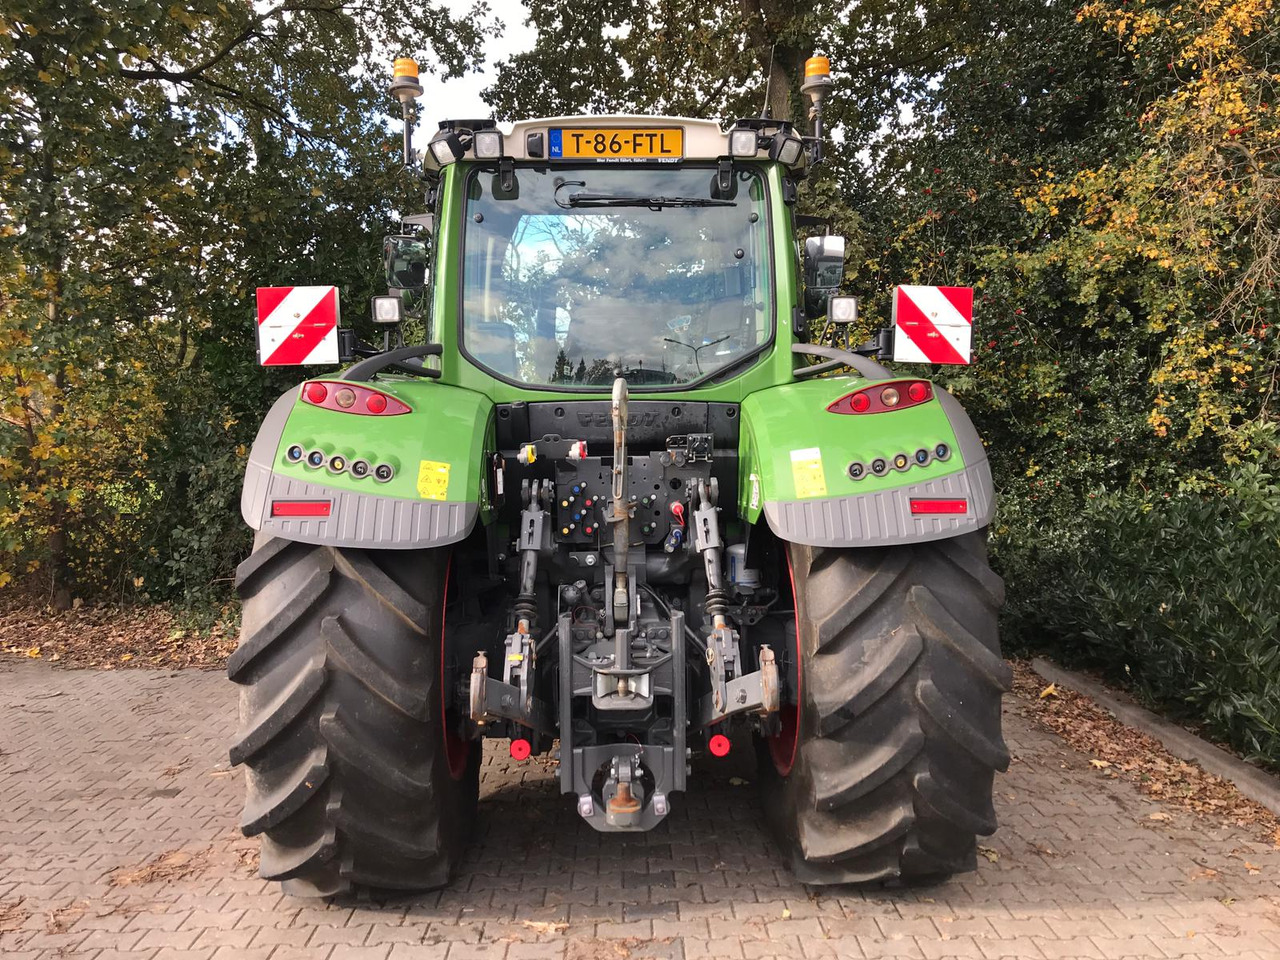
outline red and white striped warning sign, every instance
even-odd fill
[[[901,362],[918,362],[956,364],[969,364],[971,355],[973,308],[973,289],[966,287],[948,287],[913,285],[900,285],[895,289],[892,312],[895,330],[893,360]]]
[[[295,286],[257,288],[257,341],[259,364],[266,365],[332,364],[339,363],[337,328],[339,312],[338,292],[336,286]]]

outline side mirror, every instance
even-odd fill
[[[838,236],[826,235],[806,239],[804,250],[804,269],[806,314],[812,319],[826,312],[828,297],[838,291],[843,278],[845,255],[845,238]]]
[[[421,293],[426,285],[429,253],[426,241],[417,237],[408,235],[392,235],[384,238],[384,267],[388,287]]]

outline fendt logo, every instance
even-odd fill
[[[578,412],[579,426],[612,427],[612,412]],[[646,412],[642,413],[629,413],[627,420],[628,429],[639,426],[648,427],[658,426],[659,422],[659,415],[654,412]]]

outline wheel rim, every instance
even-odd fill
[[[452,562],[452,553],[446,563],[441,609],[440,690],[442,731],[447,767],[452,780],[460,780],[464,775],[467,767],[472,744],[456,735],[448,722],[446,689],[446,637],[448,594]]]
[[[800,733],[800,707],[803,679],[803,660],[801,654],[799,607],[789,547],[785,552],[787,571],[792,590],[796,641],[795,655],[797,684],[795,703],[783,703],[780,707],[781,730],[767,739],[770,754],[778,774],[784,777],[789,775],[795,762]]]

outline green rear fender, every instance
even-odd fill
[[[849,376],[788,383],[753,393],[742,402],[739,514],[753,524],[763,516],[776,535],[790,542],[827,546],[892,544],[934,540],[970,532],[988,524],[995,505],[991,476],[983,444],[959,403],[944,390],[935,386],[931,400],[900,409],[858,415],[830,413],[827,406],[847,394],[877,382]],[[871,467],[882,460],[887,469],[877,476]],[[852,464],[863,466],[860,479],[850,474]]]
[[[392,416],[359,415],[315,406],[301,400],[301,385],[290,389],[277,400],[263,422],[249,456],[241,503],[242,515],[250,527],[289,539],[330,545],[410,549],[441,545],[465,538],[488,507],[486,451],[493,448],[493,405],[487,397],[469,390],[429,381],[386,379],[366,384],[407,404],[411,412]],[[348,464],[363,459],[373,467],[384,463],[394,471],[390,480],[381,483],[371,475],[357,479],[349,469],[338,471],[290,461],[286,452],[294,445],[324,453],[326,463],[336,454]],[[298,503],[319,505],[300,509],[328,515],[296,516]]]

